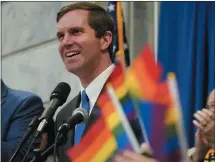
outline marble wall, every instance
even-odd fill
[[[9,54],[31,47],[35,45],[42,44],[50,40],[55,39],[56,23],[55,18],[57,13],[61,7],[69,2],[60,2],[6,2],[2,4],[2,51],[3,55]]]
[[[35,93],[41,97],[44,103],[48,103],[50,94],[57,84],[62,81],[69,83],[71,87],[72,91],[69,97],[71,100],[78,91],[79,83],[77,78],[72,74],[68,73],[65,69],[57,50],[56,29],[56,14],[63,5],[71,3],[72,2],[4,2],[2,5],[2,77],[7,85],[13,88],[27,90]]]
[[[132,31],[133,31],[133,37],[129,39],[131,40],[129,41],[133,41],[134,46],[133,49],[132,58],[139,54],[139,53],[142,49],[145,43],[149,43],[152,47],[153,49],[154,45],[154,2],[145,2],[137,1],[132,3],[134,3],[134,23]]]
[[[45,105],[49,102],[49,98],[50,94],[57,84],[62,81],[69,83],[72,90],[67,102],[75,96],[79,90],[79,82],[77,77],[71,74],[66,71],[57,51],[56,28],[56,21],[55,23],[56,14],[61,7],[72,2],[8,2],[2,2],[2,33],[1,31],[2,39],[2,78],[9,87],[19,89],[30,91],[35,93],[41,97]],[[133,41],[133,51],[131,51],[131,57],[133,58],[143,46],[144,43],[149,42],[153,45],[154,36],[153,27],[153,2],[133,2],[134,6],[134,15],[132,20],[130,16],[130,8],[131,2],[124,2],[122,3],[125,19],[126,27],[126,31],[129,42]],[[97,3],[107,9],[107,2],[95,2]],[[131,28],[131,22],[134,22],[132,30]]]

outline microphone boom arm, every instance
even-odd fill
[[[27,131],[23,137],[22,138],[19,144],[13,154],[9,161],[10,162],[12,162],[16,157],[19,151],[23,145],[30,136],[35,129],[39,124],[40,120],[35,116],[30,123],[28,127]]]

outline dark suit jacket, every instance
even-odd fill
[[[31,120],[36,116],[40,116],[43,110],[43,104],[40,98],[32,93],[18,90],[14,90],[9,88],[1,81],[1,145],[2,161],[6,162],[13,151],[20,140],[25,133]],[[25,154],[29,146],[30,138],[24,145],[21,149],[20,153],[16,159],[17,162],[20,161]],[[35,142],[35,147],[39,145],[39,140]],[[29,155],[29,157],[33,157],[30,154]]]
[[[58,114],[56,120],[56,129],[65,121],[71,116],[73,111],[80,106],[81,98],[81,94],[79,93],[76,97],[65,106]],[[70,162],[67,155],[67,150],[73,146],[74,142],[74,128],[67,133],[66,140],[66,142],[58,147],[58,151],[57,152],[59,161],[62,162]],[[89,118],[87,124],[86,122],[86,127],[84,131],[83,136],[84,136],[89,128],[98,118],[100,113],[99,108],[98,109],[95,105],[94,107]],[[144,142],[143,141],[143,137],[142,132],[140,128],[139,121],[137,120],[131,120],[130,123],[139,142],[140,143]],[[96,136],[96,133],[95,134]]]

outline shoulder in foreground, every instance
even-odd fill
[[[32,99],[39,100],[39,102],[43,103],[42,102],[41,98],[37,95],[31,92],[22,90],[18,90],[9,88],[8,93],[10,96],[18,99],[23,100]]]

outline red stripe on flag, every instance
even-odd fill
[[[107,92],[108,91],[103,91],[102,95],[101,93],[98,100],[97,101],[98,104],[102,112],[102,113],[105,117],[106,118],[110,115],[116,111],[114,106]]]
[[[105,120],[104,122],[103,118],[99,118],[90,128],[77,146],[72,147],[74,148],[69,149],[68,154],[68,155],[71,159],[80,155],[89,148],[87,147],[90,146],[95,140],[98,136],[95,136],[95,132],[98,132],[98,130],[102,132],[104,130],[106,130],[105,124]]]
[[[108,83],[111,83],[114,89],[116,89],[121,85],[123,84],[125,80],[123,66],[122,68],[122,64],[118,63],[120,64],[117,64],[114,70],[110,76],[108,80]]]
[[[146,45],[144,49],[142,54],[140,56],[140,60],[144,62],[145,67],[150,74],[152,78],[152,80],[154,80],[158,81],[160,79],[162,72],[161,66],[158,64],[156,64],[155,58],[151,49],[149,45]]]

